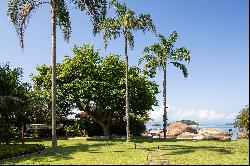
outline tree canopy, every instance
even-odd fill
[[[28,109],[30,101],[29,95],[30,91],[30,85],[26,83],[22,83],[21,81],[22,75],[22,70],[21,68],[17,68],[11,69],[10,65],[7,63],[5,64],[0,64],[0,119],[1,123],[0,128],[0,140],[5,139],[5,142],[8,143],[9,139],[13,137],[13,132],[12,127],[14,127],[14,124],[22,122],[27,121],[27,119],[26,114],[27,114],[29,109]]]
[[[71,109],[75,107],[83,111],[85,116],[90,118],[102,126],[105,134],[109,135],[109,127],[114,123],[124,120],[125,108],[125,102],[124,98],[125,94],[125,75],[123,74],[125,70],[125,65],[124,61],[120,60],[119,56],[111,54],[103,58],[100,56],[98,51],[95,51],[93,45],[86,44],[81,47],[74,46],[73,51],[74,55],[73,57],[65,56],[64,60],[61,64],[57,64],[58,75],[57,76],[57,87],[58,105],[57,110],[60,115],[65,115],[69,114]],[[151,110],[153,105],[157,105],[158,103],[155,96],[158,92],[158,85],[153,81],[149,81],[146,76],[142,75],[141,70],[137,67],[134,66],[129,68],[129,84],[131,91],[129,97],[131,110],[130,115],[145,122],[148,118],[148,111]],[[50,77],[51,73],[51,66],[42,65],[37,67],[38,75],[33,75],[34,88],[38,94],[48,99],[51,94],[51,81]]]

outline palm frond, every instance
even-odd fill
[[[26,29],[33,11],[39,8],[39,6],[43,3],[48,3],[37,0],[9,0],[8,5],[8,9],[7,14],[11,21],[13,23],[20,41],[20,47],[23,48],[24,48],[24,33]]]
[[[118,17],[119,18],[123,18],[126,14],[128,10],[127,7],[126,3],[120,4],[122,3],[120,3],[116,0],[111,0],[110,5],[110,7],[114,7],[116,9],[115,12],[115,13]]]
[[[175,30],[174,32],[172,32],[169,36],[167,40],[169,40],[167,41],[171,43],[171,44],[175,43],[178,38],[178,34]]]
[[[187,69],[184,64],[178,63],[180,62],[174,61],[176,62],[169,62],[171,63],[176,67],[181,70],[185,78],[188,77],[188,73]]]
[[[153,44],[144,48],[144,53],[148,53],[151,52],[157,55],[163,54],[162,53],[163,49],[162,51],[162,46],[158,43],[154,43],[156,44]]]
[[[155,33],[156,32],[156,28],[150,15],[148,14],[140,14],[139,16],[135,18],[134,23],[133,25],[132,23],[132,28],[136,30],[141,30],[145,33],[146,31],[150,31]]]
[[[121,27],[122,25],[121,26],[121,21],[114,18],[108,18],[104,20],[100,23],[99,23],[97,31],[98,32],[100,33],[103,29],[104,30],[104,34],[103,39],[105,44],[105,48],[107,47],[108,43],[108,41],[112,39],[113,38],[115,39],[120,36]]]
[[[71,0],[81,11],[85,11],[88,15],[90,15],[93,26],[93,30],[94,34],[96,34],[98,29],[98,24],[105,19],[106,15],[107,1],[105,0]]]
[[[183,59],[187,62],[189,63],[190,61],[190,51],[184,47],[180,47],[182,48],[177,48],[171,56],[170,58],[174,60],[175,61],[182,61]]]
[[[57,0],[57,23],[60,27],[60,28],[62,31],[64,37],[64,41],[65,39],[68,43],[72,30],[71,32],[71,23],[69,13],[69,11],[66,4],[64,0]]]
[[[134,37],[130,31],[128,31],[127,34],[127,38],[131,49],[135,48],[134,47]]]
[[[164,46],[168,45],[168,39],[166,38],[164,38],[166,37],[160,34],[157,34],[156,36],[160,42],[161,45]]]
[[[151,78],[155,76],[157,68],[161,67],[159,66],[159,62],[160,63],[158,58],[152,54],[146,54],[142,55],[139,59],[139,64],[141,64],[141,62],[145,60],[146,62],[144,66],[143,73],[148,76],[151,77]]]
[[[139,66],[142,62],[142,61],[146,60],[147,62],[152,60],[156,57],[154,55],[150,54],[143,54],[139,59]]]

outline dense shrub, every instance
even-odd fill
[[[137,119],[131,116],[129,120],[130,120],[129,129],[130,127],[130,135],[133,136],[140,136],[146,129],[146,127],[144,121]],[[111,133],[111,134],[120,135],[126,135],[126,122],[122,120],[117,123],[118,124],[111,125],[110,129]]]
[[[76,121],[68,121],[64,129],[67,129],[67,136],[85,136],[85,134],[89,136],[100,136],[104,135],[102,127],[97,123],[88,119],[80,118],[82,119],[80,119]],[[145,127],[144,121],[137,119],[131,116],[130,119],[130,134],[134,136],[140,136],[142,132],[144,132],[146,129],[146,125]],[[126,135],[126,122],[123,120],[121,120],[115,123],[110,126],[110,134],[113,135]]]
[[[12,144],[8,145],[0,145],[0,160],[7,158],[16,157],[22,155],[28,154],[40,151],[45,149],[45,146],[41,144],[27,144],[23,145],[19,144],[13,145],[15,144]]]
[[[29,98],[30,88],[31,88],[28,83],[22,83],[21,79],[23,73],[21,68],[16,68],[12,69],[8,62],[3,64],[0,63],[0,125],[0,142],[3,143],[9,144],[11,140],[15,140],[18,136],[18,124],[27,120],[26,112],[27,113],[29,109],[29,102],[30,102]]]
[[[85,135],[92,136],[99,136],[103,135],[102,127],[98,124],[88,119],[80,118],[82,119],[80,119],[76,121],[71,120],[67,121],[67,124],[66,124],[64,129],[67,130],[67,136],[87,136]]]
[[[11,124],[6,123],[2,120],[4,119],[0,119],[0,143],[4,143],[9,144],[10,139],[11,140],[15,140],[14,141],[18,138],[18,128],[16,127]]]

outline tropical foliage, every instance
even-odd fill
[[[134,11],[128,8],[127,7],[126,3],[121,4],[116,0],[111,0],[110,7],[114,7],[115,11],[116,17],[111,17],[107,18],[99,24],[98,28],[98,32],[104,31],[103,39],[105,44],[105,49],[109,43],[107,42],[113,38],[115,39],[118,37],[122,34],[125,40],[125,50],[126,72],[125,86],[126,94],[126,119],[127,127],[126,125],[127,135],[127,141],[129,141],[129,137],[130,133],[129,128],[129,109],[131,106],[129,102],[129,85],[128,80],[129,82],[128,73],[128,50],[127,46],[129,42],[130,47],[133,48],[134,46],[134,37],[132,33],[133,31],[137,31],[139,30],[144,32],[145,33],[147,31],[151,31],[155,32],[155,27],[152,20],[150,15],[148,14],[141,14],[137,16]]]
[[[64,38],[67,42],[69,40],[71,32],[71,24],[70,20],[69,11],[67,7],[67,1],[63,0],[49,0],[51,1],[45,0],[9,0],[8,6],[8,10],[7,14],[14,25],[18,36],[20,40],[20,45],[22,49],[24,46],[24,33],[28,24],[30,18],[33,13],[44,4],[48,4],[51,8],[52,32],[52,96],[51,104],[52,110],[52,138],[53,150],[55,150],[57,146],[56,131],[56,27],[58,24],[63,33]],[[68,2],[73,2],[76,7],[82,11],[84,11],[91,16],[91,20],[94,26],[93,31],[95,34],[97,31],[97,27],[98,23],[104,19],[106,14],[106,4],[107,6],[106,0],[71,0]]]
[[[63,34],[64,40],[68,41],[70,37],[72,31],[71,26],[71,22],[69,12],[67,5],[67,1],[74,4],[76,8],[84,12],[91,17],[91,20],[93,24],[93,32],[96,33],[97,29],[98,23],[105,18],[106,12],[106,7],[107,3],[106,0],[9,0],[8,5],[8,11],[7,13],[16,30],[18,36],[20,40],[20,45],[23,49],[24,45],[24,33],[29,23],[31,17],[38,9],[44,5],[50,5],[56,8],[56,23],[60,28]]]
[[[164,35],[158,34],[157,37],[160,43],[156,43],[149,46],[145,47],[144,52],[145,54],[139,59],[139,63],[140,63],[145,60],[147,62],[144,66],[144,73],[150,77],[154,77],[156,73],[157,69],[163,70],[164,75],[163,82],[163,104],[164,108],[163,113],[164,111],[163,118],[164,138],[166,138],[167,113],[166,112],[167,107],[166,98],[166,76],[167,64],[172,64],[177,68],[181,70],[185,78],[186,77],[188,76],[187,68],[185,66],[182,62],[184,61],[188,63],[190,62],[190,52],[187,48],[183,47],[179,48],[174,48],[176,40],[178,39],[178,33],[175,31],[167,37],[162,36]]]

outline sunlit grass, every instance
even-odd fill
[[[51,142],[48,140],[41,142],[37,141],[37,142],[31,141],[27,143],[43,143],[48,148],[47,151],[41,154],[14,160],[7,160],[2,164],[21,164],[25,165],[32,164],[44,164],[48,165],[57,164],[63,165],[67,164],[96,165],[112,164],[121,165],[133,164],[136,165],[141,164],[145,165],[150,161],[154,161],[157,163],[163,160],[168,160],[170,164],[194,164],[198,165],[203,164],[229,164],[227,165],[237,164],[241,165],[249,163],[249,145],[248,140],[233,141],[229,142],[211,141],[176,140],[166,140],[166,141],[158,139],[144,139],[138,138],[127,144],[125,141],[110,141],[100,140],[96,141],[78,140],[58,140],[58,148],[56,152],[50,152]],[[136,150],[134,143],[136,143]]]

